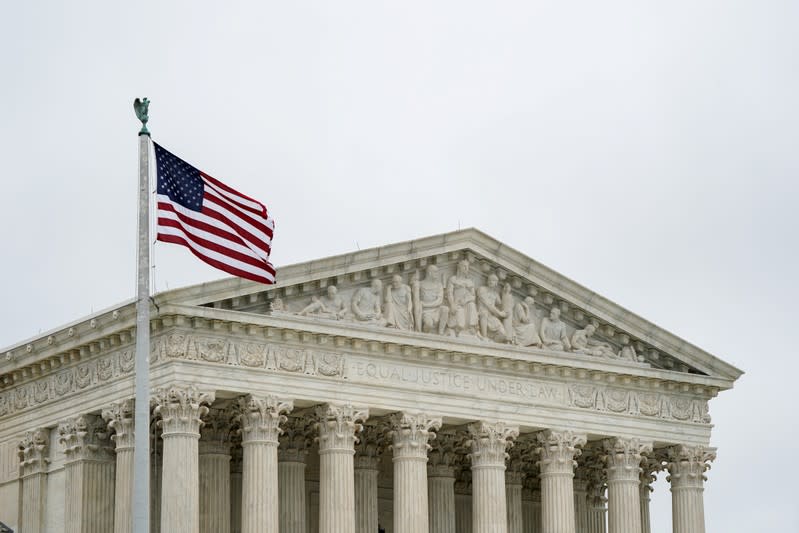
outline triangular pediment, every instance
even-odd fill
[[[742,371],[666,331],[474,228],[278,268],[278,283],[269,287],[234,278],[170,291],[155,298],[159,305],[167,303],[199,306],[302,320],[350,328],[417,333],[420,338],[442,337],[495,345],[512,345],[536,353],[571,354],[670,371],[704,375],[734,381]]]

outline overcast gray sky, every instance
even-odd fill
[[[669,2],[558,0],[515,2],[436,1],[268,2],[10,2],[0,18],[0,96],[4,109],[0,125],[5,205],[0,214],[2,254],[0,346],[5,346],[131,297],[134,293],[137,125],[130,103],[135,96],[149,96],[152,138],[201,169],[266,202],[277,221],[273,258],[277,266],[472,226],[482,230],[748,372],[736,387],[711,403],[718,457],[705,490],[708,532],[799,532],[799,513],[795,494],[798,427],[794,395],[797,364],[797,171],[799,2],[794,1],[678,0]],[[160,245],[155,248],[155,284],[158,291],[223,277],[178,246]],[[668,485],[659,480],[653,503],[653,533],[671,531]]]

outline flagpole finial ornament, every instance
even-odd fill
[[[134,109],[137,117],[142,123],[142,127],[140,131],[139,130],[139,135],[151,135],[147,128],[148,116],[149,99],[145,97],[146,98],[141,99],[137,98],[134,101]]]

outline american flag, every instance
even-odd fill
[[[275,283],[275,270],[269,261],[274,227],[274,221],[263,204],[238,192],[187,163],[154,142],[157,171],[157,240],[183,245],[201,260],[230,274],[261,283],[271,284]]]

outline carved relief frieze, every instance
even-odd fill
[[[125,376],[132,375],[134,355],[133,348],[128,348],[122,350],[99,356],[95,358],[50,374],[6,390],[0,393],[0,417],[8,416],[59,400]]]
[[[709,424],[711,420],[707,400],[665,393],[656,393],[585,384],[572,384],[569,388],[569,402],[570,406],[591,410],[673,420],[703,424]]]
[[[378,271],[354,273],[349,284],[348,279],[338,276],[338,285],[320,282],[317,290],[306,291],[296,287],[285,287],[282,292],[271,295],[268,312],[274,316],[296,316],[366,325],[527,347],[556,352],[564,352],[634,363],[647,362],[640,350],[651,351],[645,344],[590,316],[573,305],[559,301],[550,294],[543,294],[540,303],[533,297],[540,292],[533,285],[509,275],[504,269],[467,253],[452,260],[435,264],[426,262],[422,269],[402,272],[389,267],[382,276]]]

